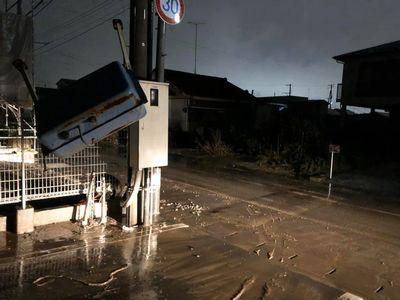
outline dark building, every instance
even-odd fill
[[[171,131],[178,131],[187,132],[202,131],[206,128],[217,129],[225,129],[231,126],[240,126],[245,119],[248,123],[249,118],[245,116],[247,110],[251,113],[251,104],[256,98],[248,92],[231,83],[225,78],[216,77],[171,70],[165,70],[166,81],[170,84],[170,107],[169,122]]]
[[[394,42],[353,52],[333,57],[335,60],[344,64],[343,73],[342,85],[339,85],[338,92],[338,101],[341,102],[343,110],[348,106],[354,106],[375,109],[384,109],[389,111],[394,114],[398,113],[400,108],[400,41]]]
[[[322,118],[328,114],[328,102],[324,100],[310,100],[306,97],[292,96],[274,96],[272,97],[259,97],[256,102],[254,112],[255,110],[255,128],[259,130],[266,126],[276,119],[277,114],[286,114],[290,117],[296,117],[300,116],[303,118],[313,119],[314,120]]]

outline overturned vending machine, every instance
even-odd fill
[[[48,89],[44,88],[38,89],[37,95],[26,72],[27,67],[22,60],[16,59],[13,64],[21,73],[30,92],[34,103],[39,140],[44,153],[52,153],[60,157],[68,157],[102,140],[111,134],[118,131],[143,118],[147,114],[144,105],[147,101],[146,97],[138,81],[131,70],[126,69],[120,62],[113,62],[78,80],[69,82],[66,86],[60,86],[56,89]]]

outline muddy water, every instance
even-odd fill
[[[0,299],[66,299],[70,298],[125,299],[230,299],[241,292],[242,283],[251,278],[253,284],[243,292],[243,299],[255,299],[273,295],[280,298],[315,299],[333,299],[342,293],[338,290],[321,284],[308,278],[270,264],[266,261],[261,262],[252,254],[193,229],[181,225],[169,226],[165,225],[128,234],[123,234],[116,228],[95,229],[90,232],[76,233],[79,229],[71,226],[71,234],[75,240],[75,244],[69,244],[67,237],[62,246],[54,239],[42,240],[43,245],[41,250],[34,250],[34,244],[39,242],[36,237],[25,237],[21,243],[22,249],[16,244],[17,253],[12,254],[3,252],[0,262]],[[118,272],[110,283],[99,287],[87,286],[94,283],[100,284],[106,282],[113,271],[124,267],[128,268]],[[48,277],[40,281],[42,286],[35,285],[34,281],[44,276]],[[41,238],[52,235],[42,233]],[[55,227],[62,225],[53,225],[51,232]]]
[[[21,237],[0,235],[0,299],[7,299],[169,299],[251,299],[336,299],[347,291],[369,299],[397,299],[400,291],[399,233],[400,217],[395,214],[396,209],[382,212],[355,204],[327,200],[308,192],[300,191],[293,187],[274,184],[268,185],[237,173],[222,174],[215,171],[197,172],[188,165],[186,170],[170,168],[163,173],[169,178],[163,181],[161,224],[149,229],[140,229],[128,234],[113,226],[95,228],[85,231],[72,224],[67,223],[38,228],[35,234]],[[124,176],[123,166],[118,162],[111,166],[117,176]],[[32,282],[47,275],[44,286],[37,286]],[[118,270],[117,274],[110,281],[110,274]]]
[[[400,249],[399,237],[400,216],[397,212],[398,207],[381,210],[372,205],[359,206],[351,201],[327,199],[305,191],[300,191],[295,188],[261,184],[233,176],[221,176],[207,175],[187,170],[169,169],[167,176],[177,180],[170,180],[165,192],[181,204],[193,202],[204,208],[200,217],[184,211],[176,210],[177,206],[166,204],[163,209],[164,216],[172,215],[175,220],[200,228],[210,236],[250,252],[259,257],[260,261],[268,260],[272,265],[279,264],[290,271],[302,274],[317,281],[363,297],[367,299],[397,299],[400,292],[400,262],[397,254]],[[181,181],[193,184],[185,184]]]

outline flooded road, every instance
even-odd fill
[[[0,262],[0,298],[5,299],[183,299],[232,299],[241,292],[244,299],[255,299],[272,296],[285,298],[310,299],[334,299],[343,293],[338,290],[270,263],[244,250],[214,238],[209,235],[181,224],[156,226],[151,229],[139,230],[133,233],[123,234],[116,228],[100,228],[78,233],[79,228],[71,224],[60,224],[52,226],[63,228],[64,233],[69,230],[75,237],[70,240],[62,238],[63,245],[58,244],[60,237],[52,238],[47,226],[39,229],[46,231],[34,236],[26,236],[21,242],[22,248],[12,256],[3,249]],[[47,249],[35,250],[35,243],[43,243]],[[242,285],[246,280],[251,282],[249,288],[242,291]],[[49,240],[37,240],[45,236],[49,237]]]
[[[164,171],[160,223],[150,228],[140,228],[131,233],[123,233],[113,221],[105,227],[97,227],[84,230],[75,224],[67,223],[40,227],[32,234],[17,237],[11,234],[0,235],[0,299],[297,299],[391,299],[398,299],[400,292],[400,230],[399,207],[398,203],[356,197],[350,198],[335,196],[329,199],[323,194],[294,185],[279,184],[251,174],[228,170],[205,170],[174,163]]]
[[[392,199],[388,201],[382,198],[356,194],[351,197],[345,197],[335,194],[330,198],[325,194],[307,189],[298,185],[279,184],[245,172],[226,170],[215,170],[211,172],[193,168],[187,165],[176,164],[164,172],[167,178],[176,183],[176,197],[186,191],[187,198],[204,208],[205,213],[194,223],[210,235],[250,252],[252,251],[262,259],[267,259],[273,264],[279,264],[292,271],[303,275],[325,284],[367,299],[398,299],[400,294],[400,258],[398,254],[400,249],[400,204]],[[189,194],[191,190],[197,190],[208,196],[207,200],[202,196]],[[176,220],[193,225],[190,218],[183,217]]]

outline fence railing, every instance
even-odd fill
[[[53,155],[45,156],[39,150],[34,159],[34,163],[0,161],[0,204],[16,203],[20,202],[70,196],[85,194],[87,190],[89,178],[91,174],[95,175],[97,188],[100,188],[103,175],[104,177],[106,164],[100,158],[98,147],[88,147],[82,151],[64,160]],[[46,165],[46,170],[43,166]]]
[[[21,203],[24,208],[27,201],[55,198],[85,194],[87,190],[90,175],[94,174],[96,181],[96,189],[101,187],[102,178],[105,174],[105,164],[100,158],[98,147],[89,147],[65,160],[52,155],[44,156],[38,146],[37,140],[35,119],[33,111],[26,111],[0,98],[0,204]]]

